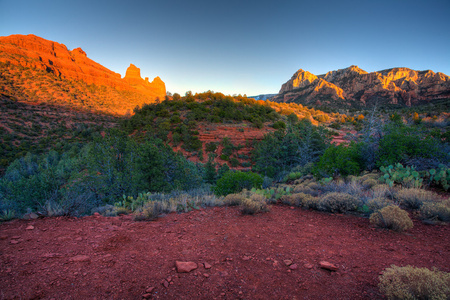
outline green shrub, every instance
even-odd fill
[[[430,270],[426,268],[419,268],[411,266],[399,267],[391,264],[391,267],[384,270],[382,274],[379,278],[380,281],[379,286],[381,292],[389,299],[426,299],[443,300],[450,299],[450,273],[442,272],[436,269]]]
[[[286,123],[284,123],[284,122],[280,120],[281,121],[278,121],[274,123],[273,124],[273,128],[276,129],[285,129],[286,127]]]
[[[357,144],[352,142],[349,146],[342,145],[336,146],[332,145],[326,150],[322,156],[319,161],[313,169],[313,174],[317,177],[321,178],[326,177],[332,177],[338,175],[346,176],[351,175],[358,175],[362,169],[361,157],[359,148]]]
[[[391,229],[399,232],[410,229],[414,226],[407,212],[398,207],[399,206],[391,205],[381,209],[377,212],[373,213],[370,217],[370,222],[375,225],[379,227]]]
[[[236,167],[240,165],[240,164],[239,160],[234,157],[233,156],[230,160],[230,163],[232,167]]]
[[[428,220],[449,222],[450,220],[450,198],[445,201],[432,203],[433,202],[428,202],[423,205],[420,210],[421,218]]]
[[[214,192],[219,195],[227,195],[232,193],[236,193],[241,191],[245,188],[249,190],[253,188],[261,188],[263,182],[263,178],[259,175],[255,173],[251,172],[244,172],[238,171],[234,172],[232,171],[228,171],[217,181],[215,189],[214,187]]]
[[[421,189],[415,188],[411,188],[407,189],[402,189],[396,193],[396,197],[400,204],[406,208],[413,209],[418,209],[422,206],[424,202],[433,202],[437,199],[437,195],[435,193]]]
[[[207,143],[205,147],[205,151],[208,152],[214,152],[217,148],[217,143],[213,142],[209,142],[211,143]]]
[[[327,194],[320,199],[319,207],[321,210],[336,213],[341,213],[349,211],[357,211],[358,207],[362,206],[362,201],[357,198],[345,193],[334,192]]]
[[[380,167],[389,165],[415,158],[434,159],[440,161],[448,161],[449,157],[449,153],[446,153],[445,148],[440,146],[442,142],[438,139],[430,135],[424,130],[417,126],[413,126],[409,127],[404,125],[396,124],[386,125],[384,129],[386,133],[380,140],[379,145],[377,165]]]

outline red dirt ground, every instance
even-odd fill
[[[146,296],[157,299],[383,299],[377,287],[379,272],[393,264],[400,266],[411,265],[450,271],[450,227],[442,225],[427,225],[415,220],[413,229],[403,234],[371,227],[368,219],[349,215],[337,215],[291,208],[277,205],[268,213],[251,216],[242,216],[238,208],[212,208],[193,211],[185,214],[171,214],[152,222],[133,222],[130,216],[111,217],[93,216],[81,218],[50,218],[27,221],[16,220],[0,224],[0,299],[141,299],[149,288],[155,288]],[[176,273],[175,264],[176,260],[196,262],[199,268],[188,273]],[[339,267],[336,272],[320,269],[319,261],[327,261]],[[288,267],[283,260],[291,260],[296,266]],[[210,268],[205,268],[204,263],[211,264]]]

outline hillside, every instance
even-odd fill
[[[316,126],[338,121],[347,116],[336,113],[327,114],[319,110],[309,109],[301,105],[293,103],[288,104],[257,100],[240,96],[233,97],[209,91],[204,93],[192,95],[190,94],[179,99],[146,105],[134,111],[134,115],[121,122],[123,129],[138,138],[144,139],[149,135],[161,139],[170,145],[175,151],[180,152],[191,161],[206,163],[211,155],[218,167],[225,164],[234,169],[248,170],[252,167],[251,154],[255,142],[261,141],[267,133],[273,132],[281,127],[285,127],[291,117],[297,120],[307,119]]]
[[[51,149],[58,151],[66,151],[78,143],[84,143],[91,140],[93,134],[102,132],[103,130],[117,126],[118,119],[113,116],[66,108],[49,104],[43,103],[36,105],[16,101],[4,96],[0,96],[0,113],[2,117],[0,121],[0,174],[2,174],[7,166],[16,159],[25,156],[28,152],[37,153],[43,153],[47,152]]]
[[[418,71],[405,68],[396,68],[369,73],[354,65],[350,67],[333,71],[317,76],[307,71],[300,69],[281,87],[279,94],[270,99],[276,102],[299,103],[305,105],[319,105],[338,108],[362,107],[376,105],[390,105],[411,106],[429,103],[439,99],[450,99],[450,77],[442,73],[436,73],[430,70],[424,71]]]
[[[87,57],[86,53],[80,48],[69,51],[65,45],[32,35],[13,35],[0,38],[0,94],[22,102],[33,103],[45,103],[62,106],[122,115],[129,113],[137,106],[153,102],[158,98],[163,99],[166,94],[165,84],[158,76],[150,83],[148,78],[142,79],[139,68],[131,64],[124,78]]]

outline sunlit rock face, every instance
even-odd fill
[[[166,90],[164,82],[158,77],[154,78],[153,82],[149,82],[148,77],[142,79],[139,68],[132,64],[131,63],[126,72],[126,76],[125,74],[124,80],[130,85],[137,89],[141,92],[149,96],[154,96],[159,98],[162,100],[166,94]]]
[[[278,95],[271,100],[281,102],[294,102],[304,104],[317,104],[341,107],[342,106],[370,106],[378,104],[397,104],[410,106],[429,102],[433,100],[450,98],[450,77],[442,73],[435,73],[431,71],[418,71],[406,68],[396,68],[369,73],[355,66],[333,71],[317,76],[301,69],[294,74],[290,80],[283,84]]]
[[[134,105],[141,105],[145,102],[153,101],[157,98],[163,99],[166,94],[166,90],[164,82],[157,76],[152,82],[141,78],[139,68],[131,64],[124,78],[119,74],[112,71],[87,57],[87,54],[80,48],[76,48],[71,51],[63,44],[44,39],[34,35],[12,35],[5,37],[0,37],[0,62],[14,65],[33,70],[34,69],[46,71],[64,79],[82,81],[88,84],[94,84],[98,86],[105,86],[112,87],[121,91],[129,91],[142,94],[142,103],[137,103]]]

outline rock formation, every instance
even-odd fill
[[[410,106],[429,102],[433,100],[450,98],[450,77],[442,73],[435,73],[431,70],[425,71],[417,71],[406,68],[396,68],[369,73],[356,66],[351,66],[347,68],[333,71],[317,76],[301,69],[296,72],[289,81],[283,84],[278,95],[270,100],[280,102],[294,102],[304,104],[319,104],[331,106],[368,106],[377,104],[397,104]]]
[[[64,80],[81,81],[89,85],[104,86],[113,88],[119,91],[132,91],[134,99],[140,98],[137,103],[127,103],[127,110],[132,110],[136,105],[140,105],[154,101],[157,98],[163,99],[166,94],[165,84],[158,76],[151,82],[140,77],[140,70],[133,65],[128,68],[126,77],[121,79],[121,75],[108,69],[96,62],[88,58],[86,54],[80,47],[69,51],[65,45],[38,37],[34,35],[12,35],[5,37],[0,37],[0,63],[14,66],[29,70],[40,70]],[[126,103],[130,99],[121,99]]]

